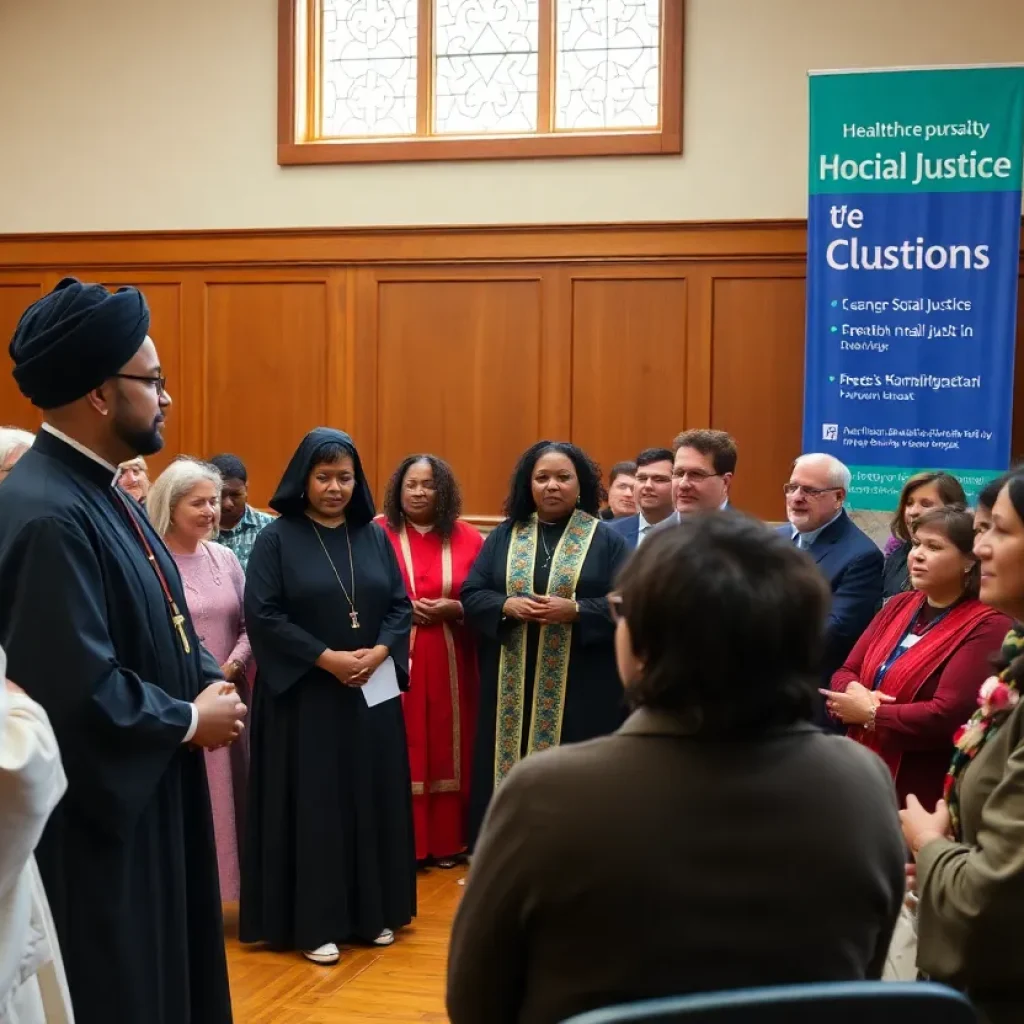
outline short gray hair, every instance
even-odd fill
[[[2,426],[0,430],[0,464],[6,461],[12,452],[19,448],[27,448],[32,446],[35,440],[35,435],[25,430],[16,427]]]
[[[827,470],[828,487],[841,489],[848,494],[852,480],[852,476],[848,467],[834,456],[824,453],[807,453],[797,458],[794,463],[794,468],[813,462],[821,463]]]
[[[154,527],[161,536],[167,536],[176,506],[198,483],[208,481],[214,485],[218,499],[223,485],[221,474],[213,465],[183,455],[170,464],[152,485],[146,500],[146,510]],[[210,536],[219,532],[219,512]]]

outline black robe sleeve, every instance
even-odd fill
[[[387,566],[391,588],[391,603],[383,618],[377,635],[376,644],[387,647],[395,665],[400,687],[403,691],[409,689],[409,640],[412,622],[412,607],[394,549],[383,530],[375,525],[371,525],[383,560]]]
[[[202,683],[204,686],[215,682],[224,680],[224,675],[219,664],[214,657],[202,643],[200,646],[200,662]]]
[[[119,831],[148,805],[172,758],[177,754],[192,720],[192,704],[178,699],[119,665],[109,628],[101,567],[89,542],[77,526],[59,519],[45,518],[29,521],[14,541],[14,560],[17,564],[16,593],[4,596],[9,601],[7,651],[12,673],[25,681],[30,673],[18,673],[18,661],[48,651],[45,672],[35,668],[30,696],[44,706],[59,737],[67,775],[76,782],[67,799],[76,803],[76,813],[110,831]],[[59,588],[50,584],[60,578]]]
[[[579,615],[578,625],[580,643],[585,646],[607,642],[614,637],[615,627],[610,611],[609,603],[606,596],[578,599]],[[600,559],[604,566],[609,585],[613,586],[621,567],[628,559],[630,552],[626,541],[616,532],[599,523],[590,548],[594,556]]]
[[[290,620],[286,612],[281,559],[282,555],[280,538],[276,530],[269,527],[261,532],[254,545],[247,568],[244,601],[244,615],[257,666],[263,669],[259,675],[260,684],[269,686],[277,693],[285,692],[314,667],[315,663],[327,649],[327,645]]]
[[[504,566],[500,575],[495,572],[495,562],[509,531],[503,525],[492,531],[487,537],[461,589],[461,598],[466,622],[483,635],[500,643],[508,629],[502,609],[508,597],[504,583],[501,590],[495,589],[495,579],[499,578],[504,581]]]

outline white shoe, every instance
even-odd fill
[[[337,963],[340,958],[340,952],[338,946],[334,943],[327,943],[314,950],[301,952],[303,956],[312,962],[322,965],[332,965]]]
[[[385,928],[373,942],[374,945],[379,946],[391,946],[395,941],[395,937],[394,932],[390,929]]]

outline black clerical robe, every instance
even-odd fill
[[[614,732],[622,723],[626,713],[623,688],[618,676],[614,648],[614,630],[607,599],[617,573],[630,554],[623,538],[602,521],[597,527],[579,575],[576,592],[580,615],[572,630],[560,743],[578,742]],[[467,623],[479,632],[480,690],[478,725],[472,772],[468,833],[473,845],[493,793],[495,768],[495,738],[499,667],[502,647],[517,622],[503,618],[503,606],[508,597],[506,570],[513,523],[505,521],[489,535],[460,594]],[[537,624],[528,624],[523,719],[523,755],[528,741],[540,630]],[[546,594],[550,569],[541,557],[535,559],[533,593]],[[544,535],[549,548],[553,550],[566,526],[564,522]]]
[[[240,937],[243,942],[265,941],[275,949],[313,950],[324,944],[374,940],[386,928],[396,930],[410,922],[416,911],[416,871],[409,759],[400,697],[369,707],[359,687],[347,686],[314,664],[325,650],[349,651],[383,645],[391,651],[401,687],[406,687],[412,609],[392,546],[377,524],[351,525],[352,580],[346,526],[319,528],[302,513],[283,516],[260,532],[248,563],[245,602],[246,623],[257,665],[251,726],[249,803],[242,869]],[[358,609],[358,629],[352,629],[349,604],[338,577]]]
[[[55,920],[77,1024],[226,1024],[231,1018],[213,829],[203,754],[181,743],[192,721],[190,701],[221,673],[195,637],[176,565],[138,505],[121,505],[108,469],[61,440],[43,431],[0,489],[0,639],[8,655],[8,674],[46,709],[58,739],[68,780],[67,794],[51,818],[36,854]],[[189,654],[172,625],[166,596],[126,515],[133,515],[148,539],[185,621]]]

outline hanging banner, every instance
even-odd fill
[[[850,467],[854,478],[848,504],[856,509],[894,510],[903,481],[916,470],[945,469],[959,476],[970,496],[1009,465],[1021,219],[1022,151],[1024,147],[1024,65],[882,71],[813,73],[810,77],[810,148],[806,346],[803,451],[832,453]]]

